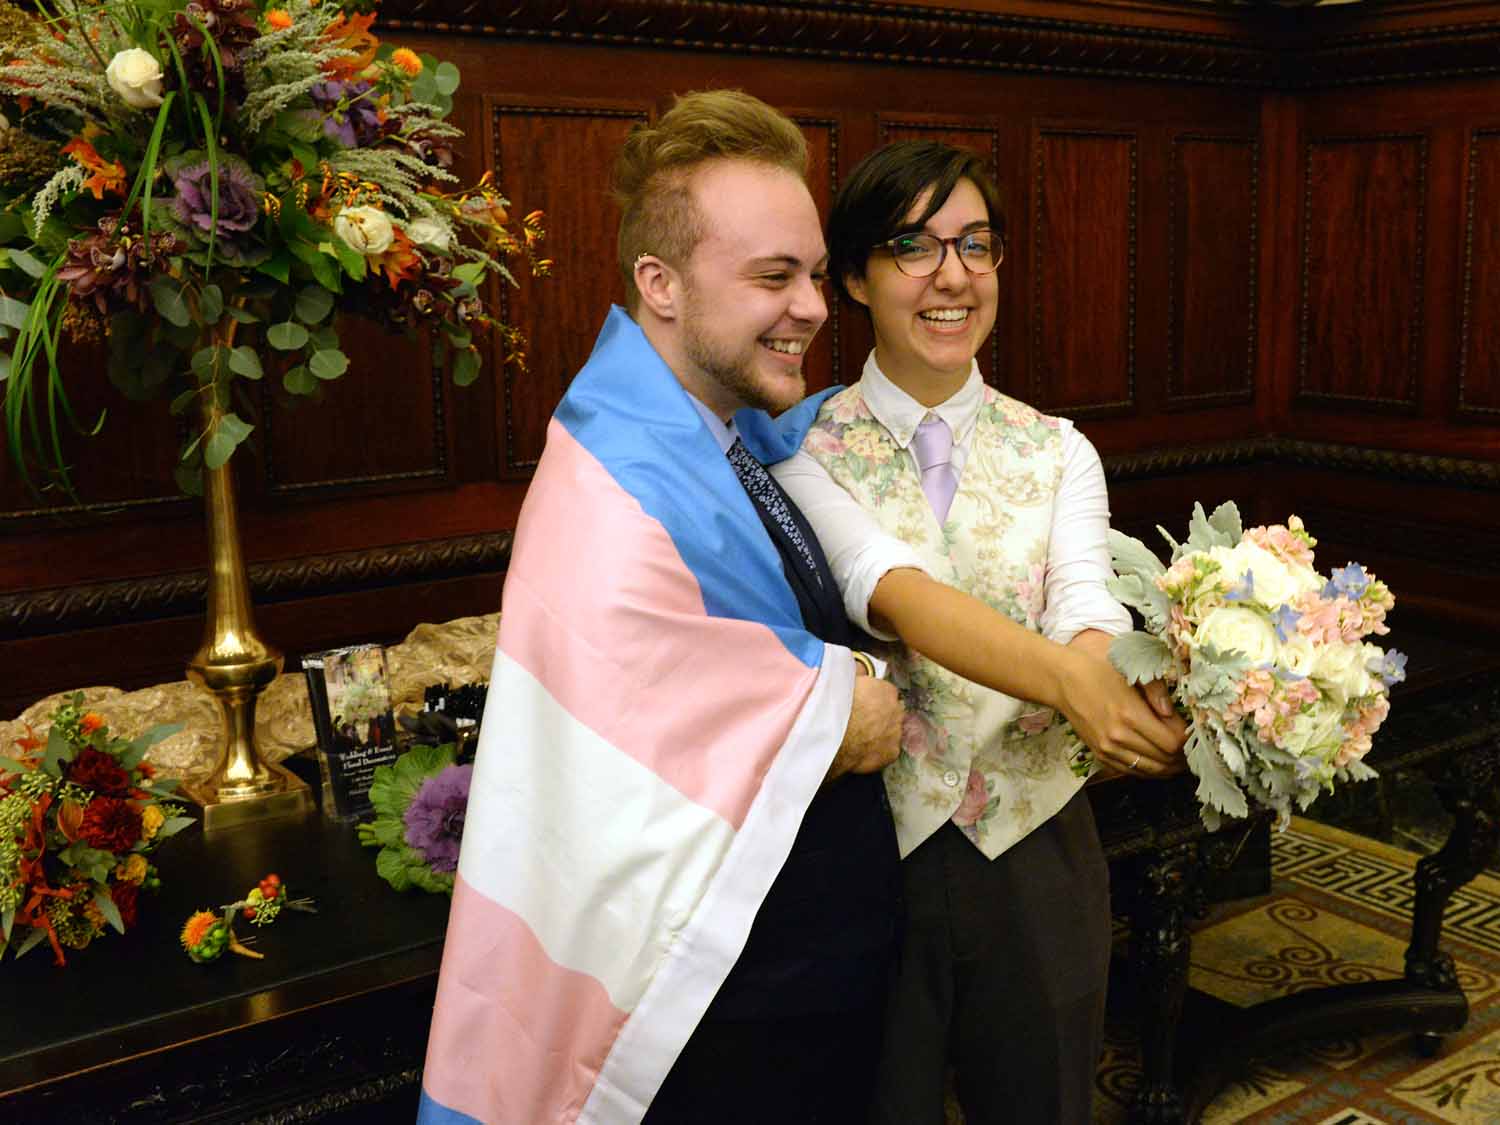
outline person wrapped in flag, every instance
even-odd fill
[[[828,314],[820,288],[826,257],[817,212],[805,185],[806,146],[797,126],[753,97],[721,90],[684,96],[652,127],[634,131],[618,161],[619,255],[629,310],[611,309],[594,349],[557,410],[518,524],[466,822],[424,1076],[421,1123],[651,1122],[862,1122],[867,1114],[898,927],[899,853],[879,771],[896,756],[902,715],[894,687],[859,670],[839,593],[812,531],[762,466],[779,434],[766,415],[803,397],[802,355]]]

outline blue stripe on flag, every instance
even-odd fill
[[[588,362],[575,378],[556,413],[558,420],[667,533],[698,582],[708,614],[768,624],[792,654],[809,667],[820,667],[824,644],[804,630],[795,597],[785,580],[781,559],[732,469],[678,381],[632,319],[618,306],[612,308]]]

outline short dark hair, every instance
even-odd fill
[[[613,190],[622,212],[617,242],[618,263],[624,283],[627,308],[633,315],[640,299],[633,278],[636,256],[650,252],[679,267],[685,264],[703,236],[703,222],[689,188],[692,175],[711,160],[741,160],[784,169],[806,180],[808,157],[805,138],[795,123],[766,103],[740,90],[721,89],[682,94],[654,126],[639,125],[630,133],[614,165]]]
[[[998,191],[986,167],[984,158],[978,152],[931,140],[894,141],[870,153],[857,164],[839,189],[831,207],[827,237],[830,271],[838,292],[847,298],[846,277],[864,278],[870,252],[876,245],[912,227],[906,217],[918,198],[930,187],[933,193],[914,224],[919,227],[945,204],[959,180],[971,180],[985,201],[991,226],[1003,235],[1005,226]]]

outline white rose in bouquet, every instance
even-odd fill
[[[379,208],[368,206],[345,207],[334,219],[333,228],[338,237],[358,253],[367,256],[377,256],[389,249],[394,240],[394,228],[388,215]]]
[[[1254,610],[1233,606],[1222,606],[1209,612],[1195,632],[1191,642],[1194,648],[1210,647],[1222,654],[1234,651],[1241,653],[1253,664],[1269,662],[1274,658],[1277,648],[1277,640],[1274,628],[1262,614]]]
[[[163,73],[159,62],[147,51],[138,47],[123,50],[114,55],[107,67],[105,74],[107,82],[126,104],[137,109],[155,108],[162,104]]]
[[[1283,748],[1301,758],[1313,757],[1323,761],[1331,759],[1343,741],[1345,733],[1341,724],[1343,709],[1341,702],[1327,700],[1309,710],[1298,714],[1283,737]]]
[[[450,231],[441,223],[431,218],[419,218],[406,225],[407,236],[415,243],[442,251],[448,250],[452,241]]]
[[[1366,650],[1376,646],[1337,643],[1318,646],[1316,664],[1312,674],[1315,680],[1325,685],[1340,703],[1372,694],[1377,685],[1366,667],[1369,656]]]
[[[1305,635],[1294,634],[1278,647],[1274,661],[1277,667],[1299,676],[1310,677],[1314,675],[1320,655],[1312,640]]]
[[[1248,572],[1252,580],[1248,599],[1271,610],[1290,603],[1299,595],[1309,590],[1319,589],[1324,583],[1313,571],[1285,562],[1253,542],[1243,541],[1232,548],[1214,547],[1207,554],[1221,566],[1221,583],[1225,589],[1234,590]]]

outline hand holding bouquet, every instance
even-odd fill
[[[1187,540],[1180,544],[1162,530],[1173,551],[1167,567],[1140,541],[1112,530],[1109,541],[1115,570],[1110,592],[1142,616],[1146,629],[1117,637],[1110,650],[1111,660],[1129,682],[1165,681],[1190,726],[1184,754],[1197,780],[1204,825],[1217,830],[1224,816],[1246,817],[1251,802],[1276,811],[1280,828],[1289,820],[1292,804],[1303,810],[1335,783],[1376,776],[1361,760],[1388,711],[1387,689],[1404,678],[1405,657],[1364,640],[1388,632],[1383,619],[1395,601],[1386,586],[1354,562],[1325,578],[1314,570],[1313,540],[1295,515],[1284,525],[1243,529],[1237,507],[1226,502],[1209,516],[1196,504]]]

